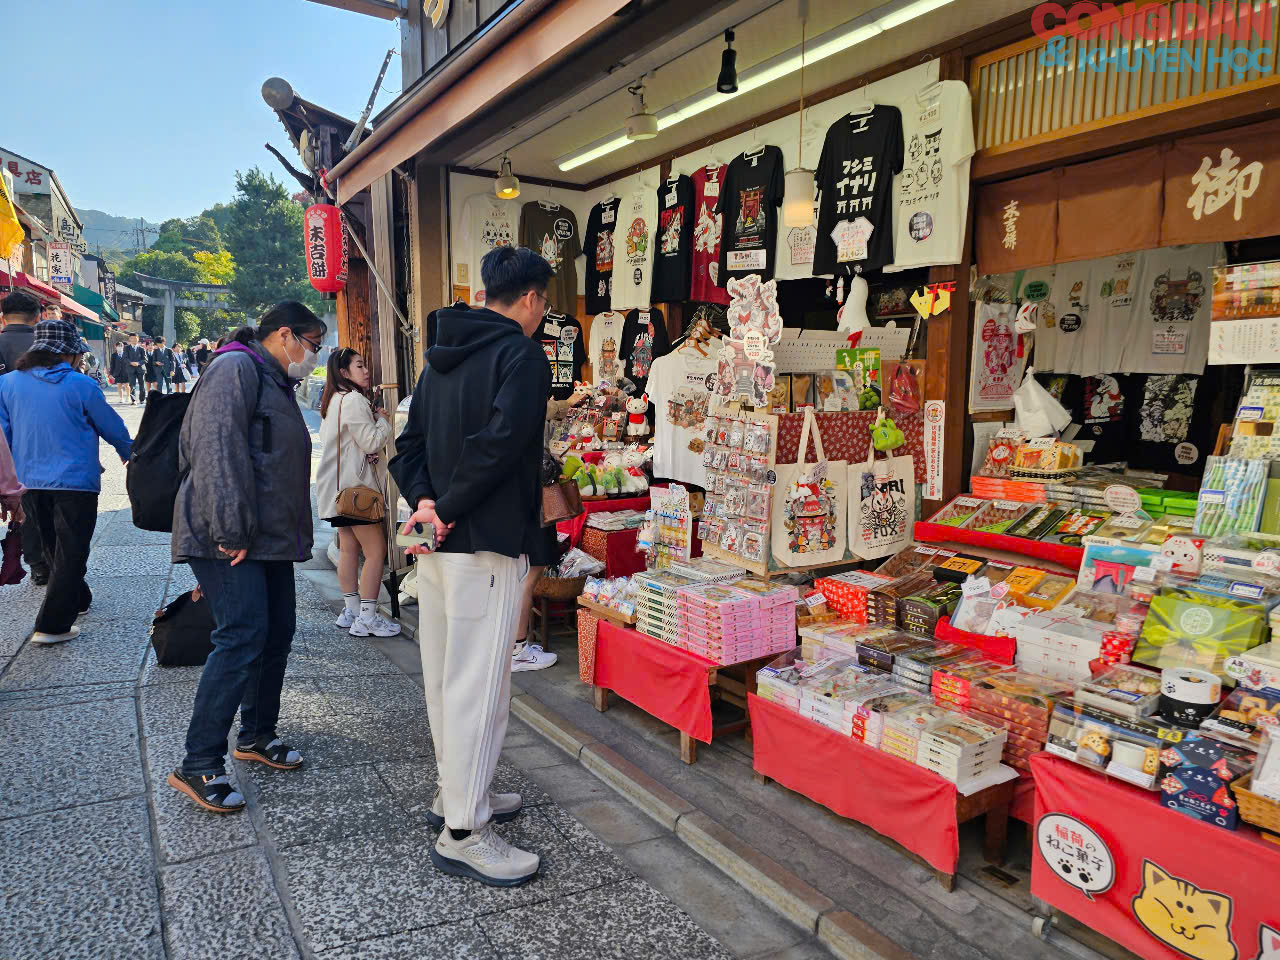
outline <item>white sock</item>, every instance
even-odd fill
[[[372,620],[376,613],[377,598],[367,600],[362,598],[359,602],[359,614],[362,619],[367,620]]]
[[[357,612],[359,607],[359,593],[343,593],[345,608],[353,613]]]

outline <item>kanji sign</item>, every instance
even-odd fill
[[[49,264],[50,282],[56,285],[62,285],[70,288],[74,282],[74,272],[75,254],[70,243],[66,242],[50,242],[47,246],[47,252]]]
[[[1280,202],[1280,181],[1273,172],[1280,168],[1280,121],[1269,122],[1176,140],[1165,156],[1164,170],[1163,220],[1160,241],[1162,245],[1223,241],[1270,236],[1275,232],[1274,211]]]
[[[15,192],[19,194],[48,194],[52,192],[51,181],[51,171],[20,156],[0,148],[0,165],[12,175]]]

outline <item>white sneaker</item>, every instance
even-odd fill
[[[559,656],[553,652],[546,652],[540,645],[526,643],[515,648],[512,657],[512,671],[517,672],[542,670],[555,664]]]
[[[367,619],[362,615],[355,617],[349,630],[350,635],[360,637],[374,636],[379,637],[389,637],[398,635],[401,631],[401,625],[397,622],[391,621],[384,618],[379,614],[375,614],[372,618]]]
[[[540,866],[540,858],[537,854],[513,847],[500,837],[491,825],[487,825],[461,840],[454,840],[448,829],[443,829],[429,855],[434,865],[443,872],[476,880],[492,886],[509,887],[521,885],[536,876]]]
[[[491,823],[498,824],[508,822],[519,816],[523,808],[523,799],[519,793],[496,794],[491,792],[488,796],[491,812]],[[437,787],[431,806],[426,815],[427,821],[437,829],[443,829],[445,822],[441,791]]]
[[[69,641],[77,637],[80,632],[79,627],[73,625],[68,632],[59,634],[51,634],[38,631],[34,631],[31,636],[31,643],[39,645],[51,645]]]
[[[336,627],[343,629],[349,629],[353,624],[358,614],[351,609],[345,607],[334,623]]]

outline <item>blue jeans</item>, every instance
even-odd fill
[[[244,747],[265,736],[274,737],[280,709],[281,690],[296,625],[296,604],[293,562],[245,560],[233,568],[229,561],[194,558],[189,562],[208,601],[216,625],[211,637],[214,647],[204,668],[196,694],[182,769],[188,775],[224,774],[227,740],[238,707],[242,715],[237,744]]]

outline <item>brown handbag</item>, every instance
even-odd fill
[[[558,522],[575,518],[583,513],[580,489],[574,480],[563,479],[542,487],[542,526],[551,526]]]
[[[336,508],[339,516],[347,519],[372,523],[383,521],[386,509],[383,493],[362,484],[341,489],[337,497]],[[335,438],[338,445],[338,481],[341,482],[342,442],[341,410],[343,397],[338,396],[338,426]]]

